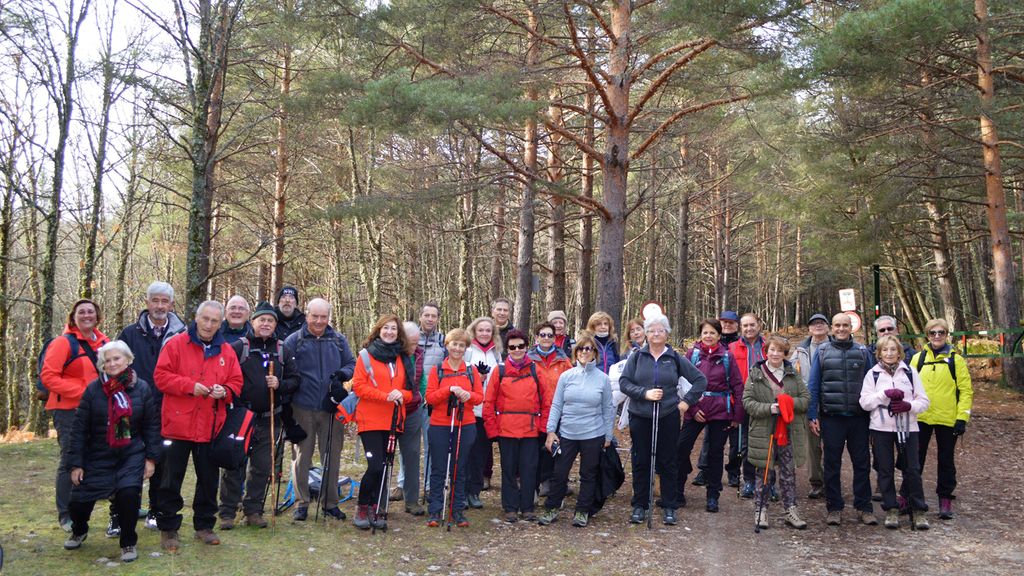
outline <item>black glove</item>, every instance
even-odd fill
[[[330,378],[330,383],[333,390],[335,385],[341,386],[345,382],[344,373],[340,370],[333,372]]]
[[[300,443],[308,437],[306,432],[296,421],[292,420],[290,423],[286,421],[283,422],[285,426],[284,433],[286,439],[294,444]]]
[[[955,423],[953,427],[953,432],[954,436],[961,436],[965,433],[966,429],[966,421],[958,419]]]
[[[329,412],[335,412],[338,404],[339,404],[347,397],[348,392],[343,385],[332,383],[322,404],[322,410]]]
[[[491,368],[485,363],[485,362],[481,361],[476,364],[477,371],[483,376],[486,376],[489,372]]]

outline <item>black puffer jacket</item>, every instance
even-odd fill
[[[153,384],[153,375],[163,344],[173,336],[186,330],[186,326],[180,318],[174,313],[168,313],[168,325],[161,338],[154,334],[150,325],[148,311],[143,310],[139,315],[136,323],[129,325],[122,330],[118,338],[128,345],[134,356],[131,367],[139,379],[151,384],[151,390],[156,394],[158,399],[162,399],[162,394]]]
[[[233,343],[232,347],[238,358],[243,378],[243,386],[239,400],[257,415],[270,411],[269,392],[266,382],[268,367],[267,362],[274,362],[274,373],[279,380],[279,387],[275,395],[276,407],[280,407],[293,392],[298,389],[299,378],[293,357],[284,352],[283,342],[280,348],[282,358],[278,356],[278,340],[274,337],[263,339],[253,337],[240,339]],[[246,339],[249,343],[248,357],[243,357]]]
[[[867,349],[864,345],[849,339],[844,341],[832,340],[821,345],[812,363],[811,376],[808,385],[811,395],[811,405],[807,415],[811,419],[817,419],[819,409],[823,414],[853,416],[866,414],[860,405],[860,396],[864,376],[874,363],[869,361]]]
[[[107,441],[108,398],[103,391],[100,379],[95,380],[87,386],[75,415],[67,460],[68,469],[83,468],[84,472],[82,483],[72,488],[72,500],[78,502],[94,501],[108,498],[117,490],[134,487],[142,489],[145,459],[158,460],[161,453],[161,439],[160,435],[161,417],[159,404],[153,386],[136,377],[135,382],[129,389],[129,396],[132,404],[131,427],[131,443],[123,448],[111,448]]]
[[[660,404],[660,418],[677,411],[680,400],[678,388],[678,379],[682,376],[691,384],[691,388],[682,399],[691,407],[699,401],[707,385],[706,377],[686,359],[681,356],[669,345],[656,361],[650,351],[648,344],[630,355],[619,379],[620,391],[630,398],[629,407],[630,415],[653,418],[653,403],[643,398],[647,391],[654,388],[661,388],[665,391]]]

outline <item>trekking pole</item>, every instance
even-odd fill
[[[905,477],[907,468],[910,464],[906,449],[906,445],[909,432],[909,413],[902,413],[894,415],[896,429],[897,445],[897,463],[902,462],[901,469]],[[916,531],[914,512],[913,506],[909,498],[907,498],[908,509],[911,528],[912,531]]]
[[[270,477],[269,479],[270,483],[277,483],[276,464],[276,450],[277,452],[275,429],[275,389],[269,389],[270,411],[271,463]],[[274,375],[274,361],[268,361],[268,375]],[[272,530],[276,530],[276,514],[271,514],[271,526]]]
[[[447,460],[445,470],[445,479],[442,496],[442,519],[446,519],[450,517],[450,509],[446,515],[445,510],[448,505],[448,496],[449,492],[452,488],[451,475],[451,460],[454,449],[455,437],[455,424],[457,412],[454,405],[456,399],[453,393],[449,398],[448,403],[448,411],[451,416],[451,420],[449,432],[449,441],[447,453]]]
[[[384,511],[383,515],[384,525],[381,529],[385,532],[390,499],[387,494],[390,489],[390,476],[393,466],[396,443],[396,435],[399,419],[399,412],[402,407],[401,403],[395,402],[390,429],[385,450],[382,456],[384,465],[378,494],[377,505],[374,511],[374,518],[371,524],[371,534],[376,534],[377,524],[381,517],[381,507]]]
[[[660,408],[660,400],[656,400],[653,405],[652,410],[652,417],[653,415],[649,479],[649,492],[647,518],[647,526],[648,530],[652,529],[654,500],[654,482],[656,463],[656,458],[657,440],[659,428]],[[661,387],[656,385],[654,389],[661,389]]]
[[[321,484],[317,500],[317,509],[315,515],[314,523],[318,523],[320,510],[324,501],[327,483],[330,477],[330,455],[332,450],[333,430],[335,419],[333,413],[329,419],[328,436],[326,443],[326,456],[322,453],[323,466],[321,480]]]
[[[457,483],[457,479],[458,465],[461,446],[462,423],[465,405],[462,401],[457,401],[456,418],[459,424],[455,444],[455,462],[452,469],[452,490],[450,491],[449,518],[446,528],[450,533],[452,524],[455,493],[454,487]]]
[[[768,452],[765,465],[762,484],[757,513],[755,519],[755,533],[760,533],[760,518],[767,498],[769,469],[771,465],[775,434],[775,430],[777,422],[777,415],[773,415],[771,421],[771,431],[769,441]]]

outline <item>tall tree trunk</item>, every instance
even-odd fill
[[[502,296],[502,262],[505,256],[505,252],[506,216],[505,204],[506,196],[505,191],[503,187],[499,189],[494,212],[494,251],[490,260],[490,290],[489,297],[490,301]]]
[[[676,259],[676,287],[674,307],[675,315],[673,324],[680,333],[689,333],[689,324],[687,320],[687,301],[689,282],[689,227],[690,197],[689,184],[684,182],[680,190],[680,197],[678,206],[677,229],[678,241]],[[688,164],[688,149],[685,139],[678,149],[684,172]]]
[[[795,255],[795,298],[794,325],[803,322],[802,313],[803,315],[802,301],[803,297],[802,260],[802,228],[797,225],[796,232]]]
[[[1007,219],[1006,197],[1003,185],[997,126],[991,115],[994,107],[995,90],[993,77],[987,0],[974,0],[975,17],[978,22],[977,33],[978,84],[980,91],[980,131],[983,153],[987,207],[987,217],[992,249],[996,313],[999,327],[1007,330],[1020,327],[1019,295]],[[1024,390],[1024,362],[1019,358],[1003,358],[1004,380],[1014,388]],[[1003,353],[1012,354],[1016,338],[1007,337]]]
[[[565,310],[566,304],[565,220],[565,209],[563,197],[564,172],[562,155],[564,151],[563,144],[564,137],[553,131],[550,136],[550,142],[548,149],[547,175],[554,192],[550,197],[551,215],[548,255],[548,263],[550,280],[546,302],[548,310]],[[561,107],[553,106],[549,108],[550,122],[563,128],[564,122]],[[553,90],[551,96],[553,101],[558,98],[558,90]]]
[[[610,314],[617,326],[621,324],[624,301],[624,250],[626,230],[626,206],[629,164],[629,101],[631,85],[630,58],[632,2],[621,1],[610,4],[611,20],[611,34],[607,68],[609,80],[604,87],[607,94],[609,122],[606,129],[606,149],[602,161],[603,183],[603,203],[607,213],[602,223],[599,246],[597,273],[598,290],[596,307]]]
[[[288,121],[288,101],[292,79],[292,71],[291,66],[292,52],[290,44],[285,44],[281,56],[281,75],[280,100],[277,117],[276,167],[275,176],[273,228],[274,237],[272,254],[269,292],[273,298],[284,285],[285,251],[286,193],[289,174]]]
[[[519,222],[519,242],[517,262],[517,289],[513,322],[517,326],[525,328],[530,325],[532,303],[535,230],[535,207],[536,185],[538,173],[538,130],[536,118],[531,116],[526,122],[524,133],[524,168],[528,176],[523,188]],[[531,34],[526,56],[526,69],[532,72],[539,62],[540,48],[536,34],[538,27],[537,2],[531,2],[528,12],[528,24]],[[538,89],[532,82],[527,89],[527,99],[535,103],[539,98]]]
[[[128,175],[121,219],[121,230],[120,247],[117,258],[115,284],[115,310],[117,326],[124,326],[128,323],[125,320],[128,264],[137,235],[137,231],[141,226],[133,227],[133,222],[141,179],[140,168],[140,156],[142,146],[137,128],[129,139],[131,147],[128,164]]]
[[[592,276],[593,254],[593,214],[588,210],[580,220],[580,243],[581,247],[579,259],[578,285],[579,299],[578,310],[576,316],[576,325],[581,327],[593,312],[592,304],[593,300],[592,292],[593,282]],[[589,86],[584,96],[584,106],[586,113],[584,132],[584,141],[587,146],[592,147],[595,139],[595,126],[594,117],[595,95],[594,88]],[[585,152],[582,154],[581,193],[584,198],[592,199],[594,195],[594,158]]]

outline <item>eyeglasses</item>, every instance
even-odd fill
[[[878,327],[877,332],[882,333],[890,332],[894,332],[896,329],[895,327],[882,327],[884,328],[879,328]]]
[[[577,353],[578,352],[592,352],[596,351],[596,349],[592,347],[588,346],[580,346],[576,348]]]
[[[543,338],[552,338],[554,337],[554,333],[544,332],[545,333],[540,333],[539,332],[538,337]]]
[[[665,334],[666,330],[662,328],[651,328],[646,330],[647,335],[648,334]]]
[[[508,348],[510,351],[519,350],[525,349],[528,346],[525,344],[510,344],[509,343]]]
[[[943,330],[933,330],[928,332],[929,335],[934,336],[943,336],[947,335],[947,331]]]

